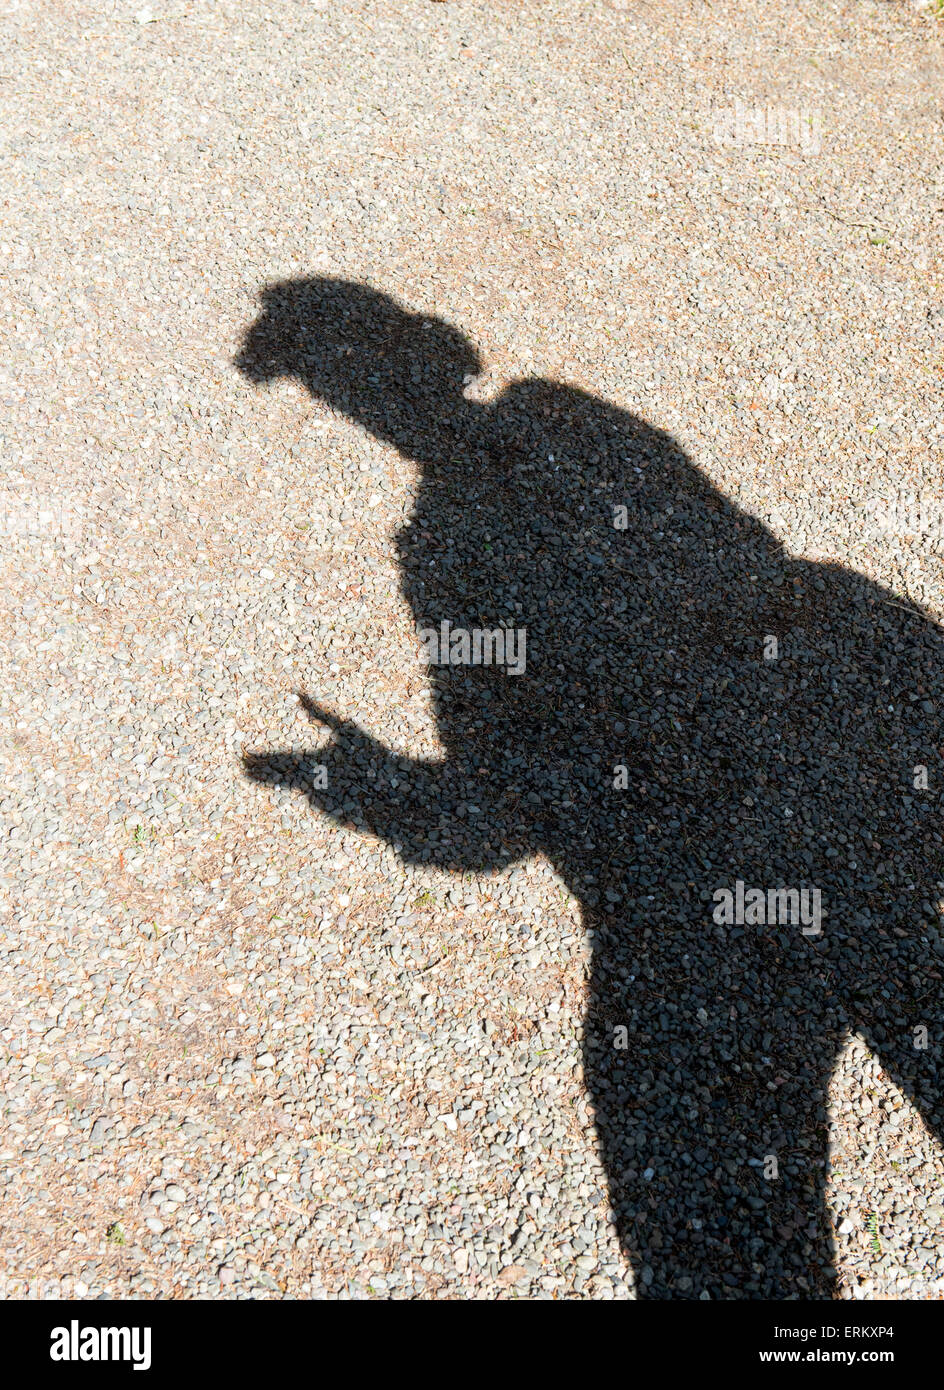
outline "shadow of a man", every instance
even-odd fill
[[[393,842],[404,859],[456,870],[490,870],[541,851],[581,901],[595,950],[584,1060],[613,1207],[641,1297],[828,1297],[834,1285],[831,1239],[823,1205],[827,1131],[825,1088],[849,1030],[859,1030],[893,1079],[941,1134],[939,941],[941,636],[934,624],[855,572],[789,558],[767,529],[716,491],[667,434],[587,393],[543,379],[518,380],[487,406],[465,398],[464,385],[481,367],[473,348],[455,329],[359,284],[319,278],[270,286],[238,361],[253,382],[289,374],[423,468],[414,514],[397,539],[404,589],[425,642],[445,760],[432,765],[395,756],[360,729],[309,704],[311,714],[336,730],[328,749],[301,758],[278,750],[246,758],[251,777],[300,787],[321,811]],[[485,659],[499,627],[508,628],[504,666]],[[327,765],[327,786],[313,785],[310,762]]]

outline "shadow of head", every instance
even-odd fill
[[[480,357],[462,333],[441,319],[409,312],[384,293],[358,283],[327,277],[274,283],[261,294],[262,311],[247,333],[235,365],[248,380],[260,385],[281,377],[296,377],[312,395],[385,436],[398,406],[407,412],[411,405],[427,408],[432,400],[461,406],[464,380],[481,372]]]

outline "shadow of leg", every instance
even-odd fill
[[[721,932],[713,942],[707,930],[662,924],[657,933],[640,917],[619,927],[594,924],[595,954],[591,1008],[585,1032],[585,1076],[595,1107],[598,1136],[624,1250],[635,1269],[639,1297],[667,1298],[786,1298],[831,1297],[833,1288],[832,1243],[823,1206],[827,1132],[824,1098],[839,1037],[826,1026],[806,1049],[798,1041],[789,1004],[789,971],[785,970],[760,1008],[738,1009],[738,998],[716,988],[725,970],[748,980],[752,964],[745,951],[740,960]],[[686,977],[686,964],[699,951],[698,984]]]

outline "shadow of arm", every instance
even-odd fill
[[[941,1057],[944,1046],[944,1012],[942,1008],[944,959],[927,938],[921,939],[922,927],[913,927],[908,937],[902,928],[893,952],[863,954],[856,991],[857,1025],[870,1049],[877,1054],[887,1075],[918,1109],[924,1121],[939,1142],[944,1141],[944,1064]]]
[[[280,751],[243,755],[246,776],[265,785],[287,787],[304,793],[312,805],[343,826],[372,834],[392,845],[404,860],[464,871],[484,871],[504,866],[516,856],[504,845],[501,828],[485,800],[486,792],[467,770],[451,761],[423,762],[396,755],[352,722],[340,720],[302,696],[302,705],[313,720],[329,727],[334,735],[327,745],[309,752]]]

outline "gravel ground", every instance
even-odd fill
[[[0,25],[3,485],[2,782],[0,1252],[3,1292],[126,1297],[937,1297],[944,1292],[941,1077],[941,631],[913,609],[944,619],[941,377],[944,370],[944,23],[910,3],[560,1],[7,4]],[[418,662],[417,625],[463,614],[524,623],[532,634],[527,676],[428,669]],[[725,883],[795,883],[802,869],[828,907],[821,941],[715,929],[709,899]],[[457,770],[421,833],[420,775],[443,763]],[[391,371],[373,356],[377,324],[404,334]],[[785,144],[743,115],[770,106],[787,112]],[[768,666],[744,645],[773,631],[786,659]],[[635,791],[619,804],[605,774],[625,759]],[[484,834],[462,778],[483,773]],[[302,690],[337,724],[319,742]]]

